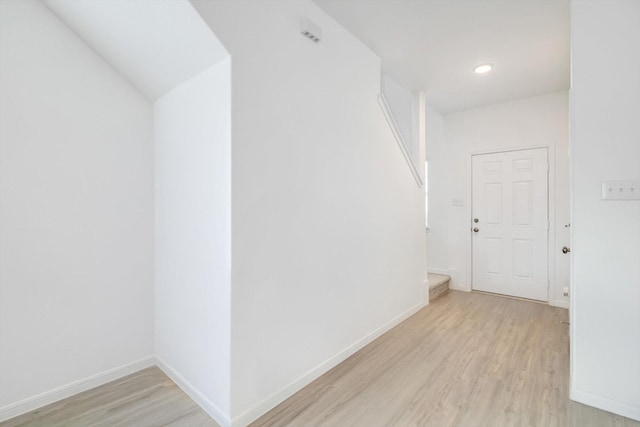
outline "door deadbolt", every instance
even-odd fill
[[[478,223],[479,221],[479,219],[478,218],[474,218],[473,222],[474,220],[474,223]]]
[[[565,254],[566,254],[572,251],[569,250],[571,249],[565,246],[562,248],[562,252]]]

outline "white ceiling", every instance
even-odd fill
[[[209,68],[229,54],[187,0],[158,1],[154,0],[44,0],[45,4],[100,55],[134,85],[144,96],[153,101],[186,80]]]
[[[366,44],[381,57],[384,70],[408,89],[425,91],[428,104],[442,113],[446,113],[563,90],[569,90],[569,0],[313,0],[324,10]],[[484,75],[473,74],[474,66],[485,62],[494,63],[494,70]]]

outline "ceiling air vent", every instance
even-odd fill
[[[314,42],[318,44],[321,40],[322,32],[320,27],[308,19],[306,18],[301,18],[300,23],[300,33]]]

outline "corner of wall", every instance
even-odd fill
[[[230,416],[212,402],[187,380],[172,367],[166,363],[160,358],[156,356],[154,359],[156,365],[184,392],[222,427],[231,427],[231,423]]]

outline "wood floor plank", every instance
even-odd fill
[[[144,427],[161,426],[184,427],[220,427],[217,423],[213,420],[157,367],[151,367],[120,379],[1,423],[0,427],[76,427],[99,426],[127,426]]]
[[[253,423],[252,427],[448,427],[519,427],[640,427],[639,422],[569,401],[569,342],[566,310],[542,304],[484,294],[450,291],[416,314],[352,356]],[[155,366],[5,422],[0,427],[172,426],[207,427],[218,425]]]
[[[424,309],[309,385],[253,423],[251,427],[300,426],[408,427],[539,426],[577,427],[596,426],[622,426],[639,427],[640,423],[569,401],[569,359],[568,314],[566,310],[532,302],[483,294],[450,291]]]

